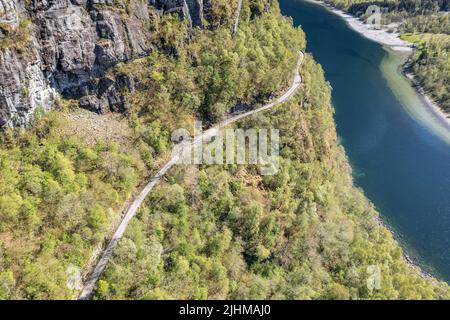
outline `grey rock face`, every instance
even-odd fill
[[[203,27],[204,8],[204,4],[210,3],[210,0],[151,0],[150,2],[158,9],[164,12],[171,13],[175,12],[179,13],[183,17],[188,18],[192,27]]]
[[[151,17],[151,6],[164,13],[178,13],[189,20],[192,28],[201,27],[213,0],[0,0],[0,126],[22,126],[28,123],[35,109],[41,107],[45,110],[49,110],[60,95],[65,98],[78,99],[81,106],[96,112],[122,111],[126,109],[125,99],[120,94],[122,88],[135,89],[132,80],[122,75],[117,78],[107,75],[110,68],[121,62],[125,62],[147,55],[152,50],[151,35],[148,27]]]
[[[89,109],[99,112],[104,112],[110,109],[119,110],[124,109],[124,100],[118,96],[118,87],[115,83],[105,86],[105,75],[109,68],[120,62],[127,61],[146,55],[151,51],[150,33],[146,31],[146,25],[149,21],[149,1],[139,0],[123,1],[119,0],[49,0],[45,1],[35,0],[30,1],[0,0],[0,95],[0,125],[17,126],[26,124],[34,111],[39,106],[47,110],[51,107],[59,94],[66,98],[80,99],[84,97],[89,97]],[[18,32],[27,33],[27,41],[18,45],[12,45],[10,40],[18,39]],[[25,19],[33,22],[28,27],[20,26]],[[93,108],[92,95],[99,101],[96,108]],[[87,106],[84,98],[79,104]]]

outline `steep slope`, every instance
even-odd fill
[[[128,107],[124,115],[110,114],[102,116],[76,110],[80,100],[59,100],[54,113],[35,112],[29,130],[10,129],[1,134],[0,157],[0,276],[2,298],[70,298],[78,287],[79,275],[89,270],[90,258],[109,236],[126,202],[148,175],[158,169],[170,149],[170,132],[177,128],[191,126],[195,118],[212,122],[223,117],[237,104],[251,108],[290,84],[290,77],[298,56],[298,49],[304,40],[298,30],[287,32],[282,39],[292,37],[292,49],[277,43],[280,39],[277,35],[288,22],[265,19],[256,24],[249,22],[261,13],[259,5],[254,11],[251,2],[243,8],[241,17],[245,39],[233,39],[231,33],[235,12],[229,9],[230,17],[217,23],[215,31],[190,30],[188,21],[179,19],[177,15],[160,14],[152,7],[148,8],[156,18],[151,28],[157,31],[151,43],[155,48],[148,56],[117,65],[110,70],[109,77],[123,80],[133,88],[123,87],[119,93],[127,100]],[[275,28],[267,28],[274,23],[279,25]]]
[[[41,107],[48,111],[58,99],[59,95],[66,99],[80,99],[79,105],[95,112],[104,113],[110,111],[124,111],[127,103],[118,92],[122,89],[133,89],[132,85],[126,77],[117,79],[109,74],[110,69],[119,63],[145,56],[153,49],[152,41],[158,31],[153,28],[159,17],[154,8],[166,13],[177,13],[189,21],[190,27],[217,26],[223,23],[219,14],[221,9],[237,7],[237,3],[217,2],[198,0],[175,1],[171,0],[147,0],[115,1],[110,0],[74,1],[67,0],[51,1],[2,0],[0,4],[0,71],[1,89],[0,98],[0,126],[17,126],[27,124],[35,109]],[[224,12],[231,16],[231,12]]]
[[[107,69],[120,61],[125,61],[147,54],[150,50],[150,32],[146,32],[146,26],[151,19],[146,1],[115,2],[109,1],[71,1],[67,0],[57,1],[3,1],[0,9],[2,37],[0,38],[1,48],[0,68],[2,77],[2,92],[0,103],[2,122],[8,125],[22,125],[27,123],[34,110],[39,106],[47,110],[51,108],[59,93],[66,98],[80,98],[93,95],[80,103],[84,106],[99,111],[108,107],[119,109],[123,107],[122,102],[115,95],[115,82],[105,76]]]
[[[118,30],[127,30],[129,18],[139,24],[141,20],[116,1],[18,1],[31,19],[22,23],[5,40],[2,52],[16,52],[21,62],[4,65],[25,68],[30,62],[24,53],[33,53],[32,48],[22,51],[10,39],[40,39],[45,32],[34,33],[28,38],[22,30],[35,30],[47,16],[78,9],[84,28],[65,36],[54,30],[45,37],[53,39],[50,70],[38,65],[51,90],[72,100],[60,98],[53,112],[34,112],[29,130],[9,129],[0,135],[0,299],[70,299],[79,292],[81,279],[95,261],[90,260],[110,236],[121,216],[121,212],[145,178],[158,171],[170,152],[172,131],[179,128],[192,128],[195,119],[201,119],[206,127],[226,117],[231,110],[254,109],[285,90],[291,82],[299,51],[305,47],[305,36],[300,29],[293,28],[290,19],[281,16],[276,1],[248,0],[243,2],[238,32],[232,35],[238,1],[204,1],[202,28],[195,26],[191,10],[189,20],[176,1],[155,2],[123,1],[129,5],[142,5],[139,15],[148,13],[151,23],[144,23],[140,46],[131,47],[128,40],[122,45],[109,31],[99,38],[97,21],[109,21],[98,16],[115,16]],[[432,278],[422,278],[417,270],[404,261],[400,247],[377,219],[377,214],[361,193],[353,187],[349,167],[337,141],[330,103],[330,89],[319,66],[307,55],[302,71],[303,85],[293,101],[271,112],[241,123],[241,127],[278,128],[281,132],[280,172],[273,176],[261,176],[255,166],[232,165],[226,166],[176,167],[150,196],[114,252],[113,257],[95,291],[95,298],[393,298],[448,298],[448,286]],[[125,102],[124,114],[99,115],[78,110],[79,104],[91,109],[100,101],[107,101],[107,110],[116,109],[109,100]],[[32,110],[25,94],[20,96],[21,115],[6,106],[7,123],[25,123]],[[366,285],[377,269],[381,271],[381,289]],[[90,37],[95,38],[94,53],[115,61],[89,56]],[[19,86],[5,92],[20,91],[28,83],[24,74]],[[96,31],[92,34],[84,34],[93,21]],[[86,84],[87,89],[80,93],[75,83]],[[70,50],[65,51],[64,37],[68,37]],[[44,57],[38,47],[37,56]],[[8,1],[0,1],[4,8]]]
[[[280,172],[273,176],[262,176],[256,166],[236,165],[196,166],[189,165],[176,167],[165,181],[155,188],[136,219],[131,224],[97,286],[95,297],[99,299],[428,299],[449,298],[447,285],[432,278],[423,277],[417,269],[406,262],[401,249],[387,229],[380,223],[377,213],[361,192],[353,186],[350,169],[343,151],[338,145],[330,104],[330,89],[324,80],[322,69],[308,56],[302,71],[304,83],[294,99],[280,108],[241,123],[240,128],[280,128]]]

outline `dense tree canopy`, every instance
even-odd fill
[[[156,188],[127,231],[97,287],[95,297],[101,299],[416,299],[447,298],[447,286],[432,279],[425,279],[405,261],[401,250],[387,229],[378,222],[377,214],[361,192],[353,187],[349,168],[342,150],[337,146],[330,102],[330,90],[319,67],[309,57],[301,71],[306,82],[293,101],[267,114],[262,114],[242,123],[242,127],[256,127],[277,126],[281,131],[281,171],[273,176],[261,176],[255,166],[207,166],[198,168],[194,166],[177,167],[164,182]],[[381,276],[381,287],[378,291],[367,286],[371,268],[379,268]]]
[[[387,229],[377,221],[377,214],[361,193],[352,186],[350,171],[343,152],[337,142],[330,103],[330,89],[319,66],[309,56],[302,70],[304,84],[294,100],[272,112],[241,123],[243,127],[274,127],[282,129],[281,171],[275,176],[261,176],[255,166],[177,167],[153,192],[114,252],[114,257],[96,288],[95,298],[116,298],[160,299],[167,298],[306,298],[310,299],[403,298],[447,298],[447,286],[434,279],[421,278],[418,271],[403,260],[402,251]],[[174,15],[161,15],[155,12],[151,25],[154,49],[150,56],[118,65],[111,71],[118,76],[122,73],[134,80],[135,90],[124,93],[129,105],[119,128],[117,122],[106,122],[119,139],[107,139],[99,133],[100,119],[84,116],[89,127],[70,128],[80,118],[70,106],[71,101],[59,101],[58,110],[45,115],[37,113],[31,128],[9,130],[1,134],[0,163],[0,299],[21,298],[31,299],[70,298],[77,292],[76,270],[86,273],[92,264],[91,258],[109,236],[127,203],[140,184],[164,162],[171,148],[170,135],[175,128],[191,128],[195,118],[210,124],[222,118],[237,104],[253,108],[282,92],[291,81],[299,50],[305,48],[305,36],[300,29],[293,28],[290,20],[281,16],[275,1],[271,8],[262,0],[245,0],[239,30],[234,37],[230,31],[236,7],[236,1],[215,1],[208,28],[190,31],[187,22]],[[381,290],[369,290],[367,284],[369,266],[379,266],[382,277]]]
[[[66,134],[64,129],[71,126],[65,114],[72,114],[70,101],[58,102],[61,111],[43,115],[38,111],[29,130],[11,129],[1,135],[0,160],[0,298],[70,298],[74,291],[68,282],[73,267],[87,272],[91,256],[102,244],[116,222],[126,202],[146,176],[160,165],[170,150],[170,133],[177,128],[191,128],[194,118],[204,120],[205,124],[223,118],[236,103],[244,103],[252,107],[287,85],[292,77],[291,72],[297,60],[298,50],[306,44],[301,30],[292,28],[289,19],[281,18],[275,6],[272,13],[259,16],[268,9],[263,5],[266,1],[250,1],[243,6],[239,35],[231,36],[231,17],[211,17],[215,28],[189,31],[188,24],[176,15],[159,15],[155,12],[151,26],[155,50],[147,57],[118,65],[112,72],[125,74],[136,82],[136,91],[125,93],[129,106],[126,114],[132,134],[120,143],[100,139],[95,125],[88,128],[90,135],[84,135],[84,126]],[[235,3],[217,2],[212,13],[235,14]]]

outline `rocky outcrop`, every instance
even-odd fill
[[[175,12],[179,13],[183,17],[189,19],[191,27],[202,27],[203,25],[204,13],[210,8],[210,4],[211,0],[151,0],[152,4],[158,9],[164,12],[169,13]]]
[[[45,1],[37,0],[28,1],[0,0],[0,125],[16,126],[26,124],[34,110],[40,106],[45,109],[50,109],[59,93],[65,98],[76,99],[93,96],[95,98],[82,100],[80,104],[98,112],[113,109],[124,109],[124,100],[118,97],[116,82],[105,76],[109,68],[120,62],[131,60],[148,54],[151,49],[150,33],[146,31],[149,20],[149,1],[139,0],[49,0]],[[18,35],[27,33],[25,38]],[[17,44],[19,38],[23,43]],[[22,22],[30,20],[30,24]]]
[[[21,25],[21,8],[20,4],[13,0],[0,0],[0,7],[0,107],[0,126],[7,125],[22,125],[29,121],[30,110],[34,110],[37,106],[41,105],[45,108],[49,108],[56,95],[55,90],[50,87],[48,81],[42,71],[43,67],[38,41],[34,38],[29,38],[23,31],[26,25]]]
[[[147,55],[152,49],[151,34],[148,27],[156,8],[159,12],[168,13],[176,12],[189,20],[192,28],[204,26],[205,10],[211,9],[211,0],[0,0],[0,126],[21,126],[27,123],[36,108],[50,109],[60,94],[64,98],[80,100],[80,106],[96,112],[123,111],[126,107],[125,99],[119,93],[124,86],[132,87],[131,79],[117,79],[108,71],[119,62],[126,62]]]

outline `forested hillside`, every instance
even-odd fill
[[[127,231],[97,287],[95,298],[102,299],[425,299],[448,297],[447,286],[432,279],[424,279],[404,259],[401,250],[387,229],[380,224],[375,211],[359,190],[352,186],[351,174],[342,149],[338,147],[330,104],[330,89],[319,66],[309,57],[301,71],[306,82],[293,101],[267,114],[262,114],[241,124],[243,128],[263,128],[274,125],[281,129],[281,171],[273,176],[261,176],[255,166],[191,166],[179,167],[170,174],[166,182],[158,186]],[[368,266],[380,266],[382,278],[381,290],[369,290],[367,286]]]
[[[170,173],[165,182],[156,187],[137,217],[133,220],[96,288],[95,298],[100,299],[403,299],[448,298],[447,285],[430,278],[422,278],[416,269],[407,264],[399,247],[388,230],[380,224],[375,211],[359,190],[352,186],[351,173],[344,154],[337,141],[330,102],[330,86],[325,82],[321,68],[309,56],[301,70],[304,82],[300,91],[292,101],[266,114],[262,114],[242,123],[240,127],[281,128],[281,170],[276,176],[261,176],[255,166],[180,166]],[[274,36],[273,26],[282,26],[276,36],[285,48],[298,49],[295,38],[281,36],[293,32],[292,25],[279,15],[278,10],[274,10],[241,27],[235,41],[248,43],[246,29],[257,30],[262,22]],[[366,286],[371,266],[380,266],[382,277],[381,290],[371,290]],[[300,48],[304,48],[303,35],[298,34],[301,40]]]
[[[77,100],[58,100],[52,113],[44,114],[39,108],[29,129],[10,129],[1,134],[0,164],[0,297],[33,299],[56,298],[71,298],[74,291],[67,286],[73,270],[88,271],[89,260],[95,250],[111,232],[128,200],[147,176],[159,168],[170,151],[170,133],[177,128],[191,128],[194,119],[203,119],[206,125],[223,117],[238,103],[254,106],[289,85],[298,56],[298,49],[304,47],[304,36],[302,32],[291,27],[289,20],[271,14],[255,19],[269,9],[265,1],[247,1],[241,13],[240,35],[233,39],[231,33],[232,18],[211,17],[214,30],[190,30],[188,23],[175,14],[158,14],[153,8],[154,16],[148,28],[153,31],[152,43],[157,49],[146,57],[119,64],[111,70],[111,75],[128,79],[133,83],[133,91],[124,86],[122,93],[127,101],[127,110],[123,115],[111,116],[79,111]],[[234,13],[235,4],[217,0],[211,11]]]
[[[163,14],[150,7],[151,51],[146,56],[119,63],[108,70],[107,79],[125,79],[131,84],[120,88],[128,107],[120,113],[97,114],[79,110],[79,100],[59,99],[50,114],[37,109],[29,128],[8,129],[0,135],[0,299],[71,299],[78,291],[77,270],[85,275],[93,264],[90,260],[110,235],[122,212],[141,184],[164,163],[171,149],[170,134],[176,128],[192,128],[193,120],[200,119],[207,125],[225,117],[236,104],[253,108],[283,91],[291,81],[299,50],[305,48],[305,36],[301,30],[293,28],[291,20],[281,16],[276,1],[244,0],[238,32],[234,37],[231,32],[237,1],[211,1],[210,14],[203,28],[193,28],[177,14]],[[281,132],[281,171],[275,176],[261,176],[254,166],[178,167],[155,189],[119,244],[95,292],[96,299],[219,298],[342,299],[370,298],[411,299],[448,298],[448,286],[432,278],[424,278],[404,260],[402,251],[388,230],[379,223],[376,212],[361,192],[353,187],[348,163],[336,137],[330,102],[330,89],[319,66],[309,56],[301,70],[304,82],[295,99],[271,112],[241,123],[242,127],[280,128]],[[381,268],[381,289],[367,289],[368,270],[372,265]]]
[[[386,25],[393,24],[401,33],[402,38],[415,44],[418,49],[411,58],[411,71],[420,85],[438,104],[445,112],[450,113],[450,13],[450,0],[423,0],[419,1],[407,0],[392,0],[378,1],[356,0],[325,0],[324,2],[335,6],[361,18],[365,18],[367,8],[371,5],[377,5],[382,8],[382,23]]]

